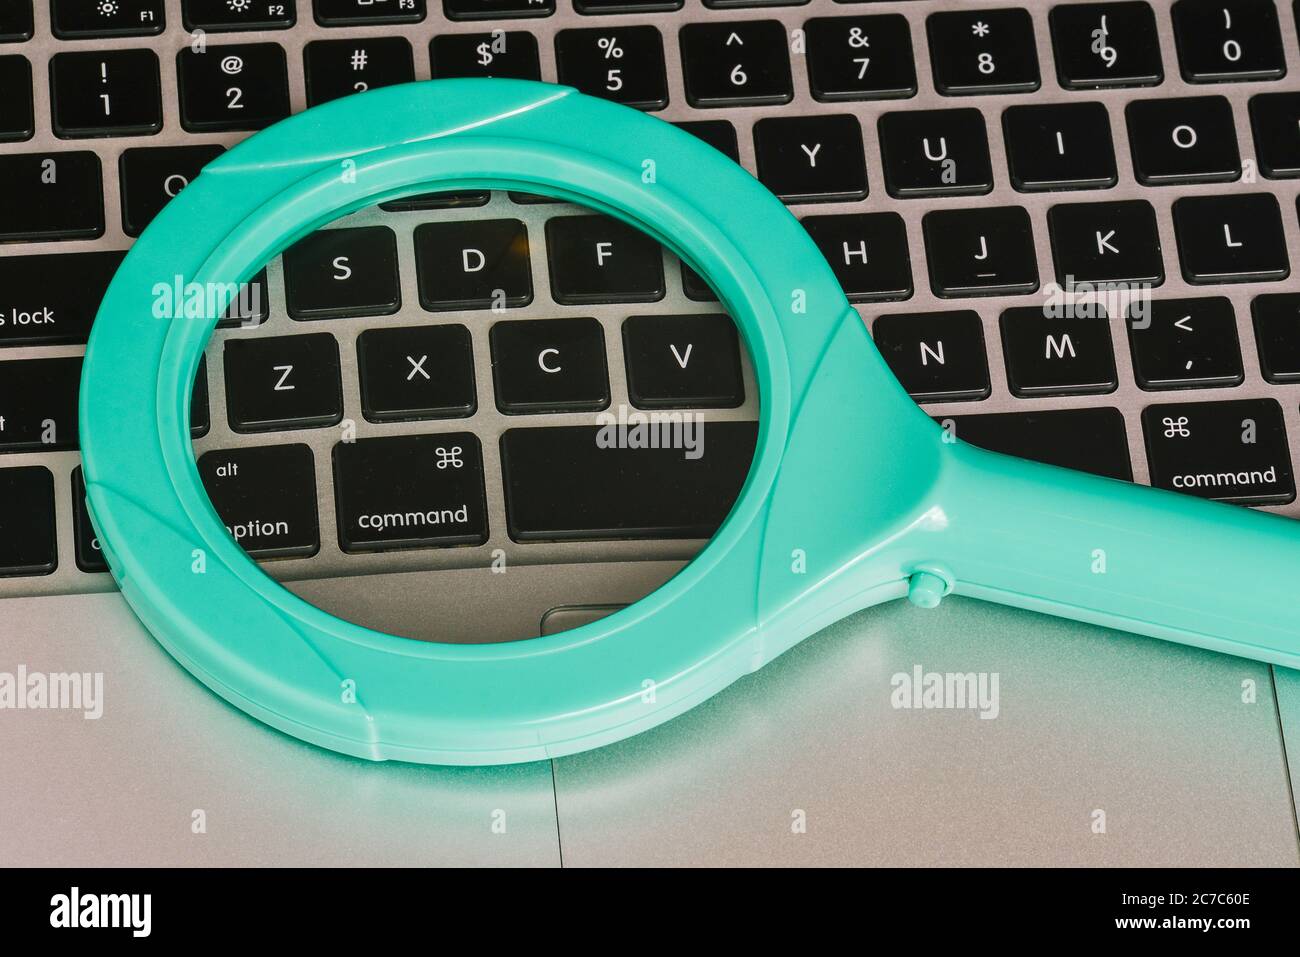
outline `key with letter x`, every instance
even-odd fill
[[[371,329],[360,334],[357,345],[361,384],[363,414],[368,421],[384,422],[455,417],[473,415],[477,405],[470,331],[462,324]]]

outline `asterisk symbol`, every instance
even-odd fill
[[[978,21],[971,26],[973,34],[980,37],[986,36],[990,31],[989,25],[982,21]]]

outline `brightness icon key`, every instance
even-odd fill
[[[60,39],[81,39],[157,35],[165,29],[165,0],[51,0],[51,25],[53,34]]]
[[[182,0],[182,18],[185,28],[192,31],[199,29],[216,32],[291,28],[296,22],[296,0]]]
[[[408,23],[422,21],[426,15],[426,0],[315,0],[313,7],[316,22],[324,26],[361,25],[383,23]]]

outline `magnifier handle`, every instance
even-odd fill
[[[1235,506],[1003,456],[959,442],[948,446],[940,479],[933,527],[944,537],[943,558],[954,592],[1300,669],[1300,522]]]

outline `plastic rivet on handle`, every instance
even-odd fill
[[[908,599],[912,604],[922,608],[935,608],[949,589],[948,584],[943,578],[929,572],[920,571],[912,574],[909,580]]]

